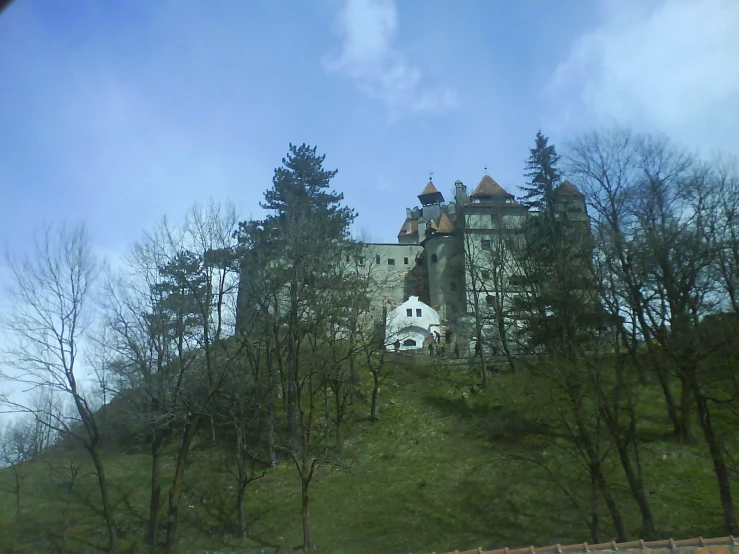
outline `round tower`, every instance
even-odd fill
[[[454,321],[466,312],[464,277],[464,255],[462,238],[455,231],[454,225],[446,212],[442,212],[438,219],[429,224],[430,233],[423,243],[426,267],[428,272],[428,277],[430,304],[439,311],[440,316],[443,321]]]

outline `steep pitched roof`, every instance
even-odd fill
[[[429,182],[426,186],[421,193],[421,195],[425,195],[430,194],[437,193],[439,192],[436,188],[432,181],[429,181]]]
[[[501,186],[488,175],[484,175],[477,187],[471,196],[486,196],[509,197],[513,196],[502,188]]]
[[[437,224],[436,228],[438,233],[451,234],[454,230],[454,224],[446,213],[447,212],[442,212]]]
[[[556,194],[563,195],[580,196],[584,196],[572,183],[566,180],[560,184],[555,191]]]
[[[397,236],[399,237],[404,236],[416,234],[418,233],[418,219],[406,219],[403,224]],[[412,230],[408,231],[408,225],[409,221],[411,225],[411,229]]]

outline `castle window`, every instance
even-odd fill
[[[486,297],[486,301],[487,305],[491,307],[496,305],[496,297],[491,295],[487,295]]]
[[[416,309],[416,316],[418,317],[422,317],[422,309]]]
[[[486,280],[490,278],[490,272],[486,270],[482,270],[484,271],[481,271],[481,276],[483,280]]]
[[[376,256],[376,262],[377,264],[381,263],[381,258],[379,254],[377,255]]]
[[[411,309],[407,309],[406,311],[407,317],[412,317],[413,315],[413,310]]]
[[[410,258],[406,257],[404,259],[404,265],[408,265],[409,263],[409,259]]]
[[[481,246],[482,248],[487,250],[491,249],[491,240],[489,239],[482,239],[481,242]]]
[[[436,254],[432,254],[431,258],[431,262],[433,263],[437,263],[438,262],[438,258]]]
[[[505,240],[505,244],[507,249],[509,250],[513,250],[515,246],[514,240],[509,238]]]
[[[457,290],[457,286],[455,282],[451,282],[450,285],[450,289],[451,291],[455,291]]]
[[[395,265],[395,259],[388,258],[388,265],[393,266]]]
[[[358,264],[361,266],[365,264],[365,258],[362,256],[361,255],[358,259]]]
[[[417,345],[415,340],[411,339],[407,339],[403,342],[403,346],[408,347],[414,347]]]

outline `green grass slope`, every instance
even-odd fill
[[[373,424],[361,418],[352,426],[343,465],[321,467],[311,487],[311,513],[314,541],[323,553],[427,553],[479,547],[491,548],[592,541],[585,521],[589,514],[588,482],[582,466],[568,448],[545,389],[527,374],[501,374],[493,377],[484,395],[472,390],[473,374],[460,363],[441,368],[436,364],[400,364],[380,392],[380,420]],[[285,463],[247,487],[246,509],[251,538],[245,542],[234,539],[234,496],[232,482],[219,459],[203,441],[194,450],[187,472],[181,530],[183,552],[223,551],[244,552],[261,547],[286,553],[301,543],[299,482],[294,468]],[[0,551],[37,552],[87,552],[104,548],[106,535],[98,506],[96,479],[83,453],[57,451],[29,465],[21,494],[21,513],[17,519],[12,471],[0,469]],[[659,533],[664,537],[719,536],[723,534],[715,477],[704,444],[678,445],[664,437],[668,429],[658,390],[645,389],[642,394],[642,462]],[[106,462],[124,549],[131,552],[144,551],[142,536],[146,518],[149,460],[145,454],[106,451]],[[613,454],[608,454],[603,441],[608,473],[632,538],[638,538],[639,520]],[[614,539],[607,515],[601,506],[600,540]],[[728,411],[720,416],[724,432],[729,432],[737,417]],[[174,449],[166,459],[165,474],[174,466]],[[82,463],[74,480],[70,468]]]

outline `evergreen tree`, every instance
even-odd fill
[[[522,305],[527,314],[526,333],[530,347],[537,349],[542,348],[550,353],[569,358],[574,355],[573,350],[584,340],[582,320],[585,314],[592,311],[592,275],[589,268],[586,244],[588,235],[572,223],[558,201],[555,192],[561,177],[557,168],[559,157],[553,145],[548,144],[548,139],[539,130],[525,166],[528,185],[522,188],[527,192],[519,201],[535,211],[535,216],[530,219],[525,229],[526,247],[522,253],[521,265],[524,270],[527,293]]]
[[[560,158],[556,151],[555,146],[548,144],[548,138],[538,131],[535,140],[535,148],[530,148],[530,154],[525,166],[525,176],[530,180],[521,189],[526,192],[519,200],[521,204],[536,211],[553,213],[553,193],[560,180],[560,174],[557,168],[557,164]]]
[[[287,156],[282,159],[282,167],[275,169],[272,189],[265,192],[265,202],[259,205],[265,209],[277,212],[267,220],[273,225],[281,223],[292,225],[302,223],[309,219],[312,226],[318,224],[324,237],[332,239],[347,238],[350,226],[357,214],[351,209],[342,205],[343,194],[329,190],[330,182],[337,174],[337,170],[327,170],[322,167],[326,155],[316,155],[316,148],[304,144],[297,146],[290,144]],[[279,222],[271,219],[277,218]],[[313,227],[313,231],[319,230]]]

